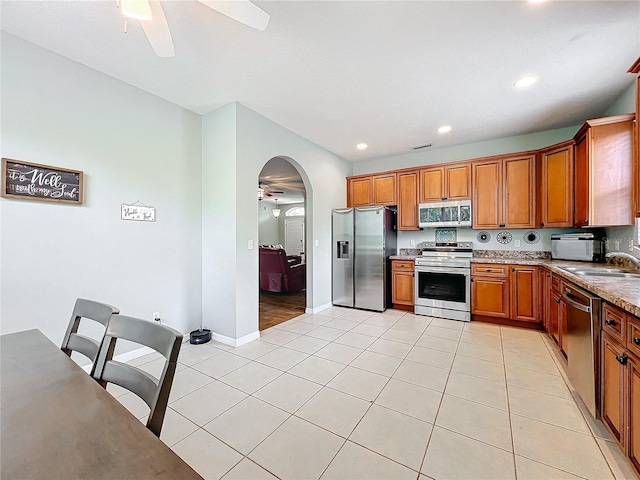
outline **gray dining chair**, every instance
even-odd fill
[[[105,304],[86,299],[78,298],[75,303],[71,318],[60,349],[69,356],[75,351],[85,356],[90,359],[94,366],[102,339],[99,341],[81,334],[77,333],[79,328],[81,319],[85,318],[101,324],[106,328],[112,315],[119,313],[119,309],[110,305]]]
[[[100,349],[92,376],[105,388],[107,383],[114,383],[138,395],[151,408],[146,426],[159,438],[174,376],[183,335],[175,330],[163,325],[132,317],[117,314],[112,316],[107,328],[104,340]],[[164,356],[166,360],[160,378],[156,378],[144,371],[131,365],[112,360],[113,353],[118,339],[128,340],[152,348]]]

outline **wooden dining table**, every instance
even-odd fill
[[[146,427],[43,334],[38,330],[29,330],[0,336],[0,479],[13,479],[202,479],[197,473],[152,433]]]

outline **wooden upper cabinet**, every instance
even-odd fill
[[[535,193],[535,155],[527,155],[529,156],[507,158],[503,160],[503,194],[504,204],[503,209],[502,228],[533,228],[536,226]]]
[[[421,170],[420,173],[420,203],[424,203],[440,201],[444,198],[444,167],[434,167]]]
[[[534,266],[522,266],[514,265],[512,267],[510,283],[511,319],[515,320],[531,322],[540,322],[538,311],[539,305],[539,290],[538,267]]]
[[[570,227],[574,226],[574,141],[572,140],[546,148],[540,151],[540,226],[550,228]]]
[[[377,175],[352,177],[347,177],[347,207],[352,207],[374,205],[397,205],[396,183],[398,175],[394,172]]]
[[[575,226],[620,226],[633,224],[634,206],[633,162],[634,114],[629,114],[590,120],[585,123],[574,138],[576,143],[575,150]]]
[[[471,167],[469,163],[463,163],[461,164],[454,164],[431,167],[420,170],[420,203],[429,203],[429,202],[465,200],[471,198]]]
[[[397,177],[398,210],[397,225],[398,230],[418,230],[418,202],[419,174],[418,170],[409,172],[398,172]]]
[[[472,206],[473,228],[478,229],[495,229],[500,228],[502,216],[502,160],[494,160],[486,162],[473,162],[473,201]]]
[[[501,159],[473,162],[473,228],[480,229],[515,228],[534,228],[536,224],[535,193],[535,154],[520,156],[512,156]]]
[[[459,200],[466,200],[471,199],[471,166],[469,162],[464,164],[455,164],[445,167],[444,186],[445,184],[445,199],[454,201]]]
[[[373,196],[373,205],[397,205],[396,194],[396,173],[390,173],[388,174],[372,176]]]
[[[347,207],[366,206],[371,204],[373,196],[372,193],[372,182],[371,177],[359,177],[355,178],[351,178],[347,179]]]

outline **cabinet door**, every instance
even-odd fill
[[[390,174],[380,175],[372,177],[373,189],[373,205],[397,205],[396,194],[396,176],[395,172]]]
[[[640,361],[633,357],[629,357],[628,366],[628,404],[627,411],[629,412],[628,423],[629,436],[628,441],[628,456],[636,470],[640,475]]]
[[[348,179],[348,207],[365,206],[372,204],[372,186],[371,177]]]
[[[472,206],[473,212],[473,229],[496,229],[501,227],[502,210],[502,195],[501,180],[502,164],[500,160],[494,160],[496,161],[473,163],[473,202]]]
[[[574,151],[575,155],[575,187],[574,208],[575,212],[574,217],[574,224],[576,227],[589,225],[589,171],[588,148],[588,133],[577,141]]]
[[[425,203],[443,200],[445,196],[444,187],[444,167],[437,167],[435,168],[424,169],[420,171],[421,178],[420,199],[420,203]]]
[[[561,331],[561,317],[562,313],[561,308],[561,297],[559,293],[552,290],[550,293],[550,300],[549,304],[550,308],[549,323],[549,331],[552,337],[561,349],[561,342],[562,338]]]
[[[622,445],[624,441],[623,433],[625,428],[624,407],[624,386],[627,369],[625,365],[621,364],[618,358],[622,358],[624,350],[620,345],[603,332],[602,338],[601,357],[602,419],[618,442]]]
[[[414,279],[413,272],[392,272],[392,303],[395,304],[407,305],[414,306]]]
[[[418,230],[418,181],[419,179],[417,171],[410,172],[398,173],[397,183],[398,185],[398,215],[397,226],[398,230]]]
[[[503,228],[535,228],[535,156],[524,157],[508,158],[504,160],[503,171],[503,197],[504,201],[503,205]]]
[[[471,301],[473,314],[502,318],[509,318],[509,278],[473,277],[471,284],[472,292],[471,290],[472,297]]]
[[[551,272],[545,268],[540,271],[541,299],[541,314],[545,330],[550,333],[551,327],[550,317],[551,315]]]
[[[541,226],[550,228],[569,227],[573,226],[574,203],[573,148],[572,142],[567,145],[542,153],[541,166],[542,171],[541,200]]]
[[[471,199],[471,169],[470,164],[466,163],[466,164],[453,165],[445,168],[444,177],[445,184],[444,186],[445,198],[448,200],[466,200]]]
[[[510,283],[511,315],[510,319],[531,322],[538,322],[538,304],[539,300],[538,291],[538,267],[532,266],[514,266],[512,269]]]

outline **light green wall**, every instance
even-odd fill
[[[430,150],[361,162],[353,163],[353,171],[354,175],[426,165],[456,161],[537,149],[572,138],[581,125],[576,126],[505,138],[497,139],[445,148]]]
[[[621,94],[607,109],[602,116],[611,116],[635,112],[635,82],[633,79],[631,83]]]

